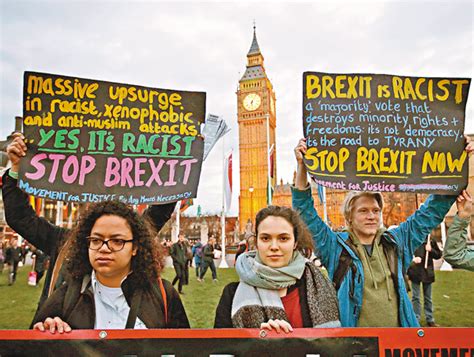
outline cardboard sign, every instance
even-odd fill
[[[205,139],[204,144],[204,161],[218,140],[231,130],[227,125],[224,119],[219,116],[211,114],[208,114],[204,127],[203,131],[203,135]]]
[[[465,109],[471,79],[410,77],[370,74],[331,74],[306,71],[303,75],[303,128],[308,147],[305,163],[309,173],[317,183],[330,188],[347,190],[391,192],[395,191],[455,194],[467,186],[468,174],[468,157],[464,149],[465,144],[464,133]]]
[[[199,131],[205,116],[205,93],[160,89],[40,73],[24,72],[24,132],[28,147],[27,157],[21,161],[19,187],[29,194],[55,200],[75,202],[99,202],[105,200],[118,200],[130,204],[147,204],[171,202],[196,197],[202,162],[204,143]]]

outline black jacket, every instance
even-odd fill
[[[45,277],[44,287],[39,301],[38,310],[47,297],[52,273],[60,248],[68,236],[68,230],[54,225],[42,217],[38,217],[35,211],[29,203],[28,195],[17,187],[17,180],[10,177],[7,170],[2,178],[2,192],[4,205],[5,217],[8,225],[16,232],[37,248],[41,250],[50,257],[50,265]],[[150,219],[158,232],[170,218],[176,203],[169,204],[150,206],[143,214]]]
[[[6,254],[5,262],[12,265],[15,264],[19,263],[22,258],[22,249],[19,247],[11,247],[11,246],[7,248],[6,251],[5,256]]]
[[[121,287],[128,304],[130,307],[130,312],[135,311],[138,318],[146,324],[147,328],[190,328],[187,316],[181,301],[179,295],[168,281],[163,280],[163,284],[166,292],[168,322],[165,322],[164,301],[157,281],[154,287],[146,289],[138,286],[134,281],[134,276],[132,272],[123,282]],[[95,308],[90,276],[86,276],[82,281],[76,280],[71,280],[65,283],[50,296],[43,305],[35,317],[34,322],[42,322],[48,317],[53,317],[57,316],[70,325],[74,329],[93,329],[95,320]]]
[[[422,259],[421,263],[417,264],[412,262],[408,269],[407,274],[410,280],[416,283],[432,283],[435,281],[435,277],[433,261],[435,259],[441,259],[442,253],[436,242],[432,240],[431,245],[432,248],[428,255],[428,260],[427,269],[425,269],[426,248],[426,242],[418,248],[416,250],[414,254],[417,257],[421,257]]]

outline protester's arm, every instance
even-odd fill
[[[304,139],[301,139],[295,149],[295,155],[297,162],[297,170],[295,187],[292,187],[292,205],[294,209],[298,211],[311,232],[320,257],[324,265],[331,270],[336,263],[335,249],[337,244],[337,236],[323,221],[319,216],[314,206],[314,201],[311,192],[311,188],[307,180],[307,174],[303,160],[303,156],[306,151],[306,145]]]
[[[66,230],[51,224],[44,218],[37,216],[35,211],[29,203],[28,195],[17,187],[17,179],[11,176],[17,176],[21,158],[26,154],[26,149],[21,134],[16,133],[13,140],[8,146],[7,151],[9,158],[12,163],[12,167],[4,173],[2,180],[2,191],[6,221],[10,227],[24,238],[47,254],[52,255],[60,241],[65,235]]]
[[[147,208],[144,213],[144,217],[146,217],[152,224],[157,233],[161,230],[161,229],[167,222],[171,217],[176,205],[176,202],[158,205],[152,205]]]
[[[295,156],[297,163],[297,169],[295,181],[295,187],[299,190],[305,190],[308,185],[307,174],[307,170],[303,159],[305,154],[307,150],[306,139],[303,138],[299,140],[298,144],[294,150]]]
[[[392,230],[399,246],[404,250],[405,258],[404,265],[408,264],[407,260],[412,256],[414,250],[423,243],[426,237],[434,228],[442,222],[445,216],[456,199],[455,195],[430,195],[424,204],[412,215],[408,218],[406,222],[401,223],[400,226]],[[474,151],[474,144],[469,137],[465,135],[465,150],[470,156]]]
[[[474,271],[474,249],[467,247],[467,242],[468,228],[470,221],[472,210],[472,197],[464,190],[458,197],[456,202],[458,210],[458,212],[448,230],[446,244],[444,248],[444,259],[453,266]]]
[[[223,291],[216,309],[214,328],[233,328],[232,320],[231,316],[232,302],[235,295],[236,290],[238,286],[238,283],[230,283],[225,287]]]
[[[425,240],[432,230],[442,222],[446,214],[456,199],[456,196],[438,195],[430,195],[422,206],[404,222],[401,223],[398,227],[391,230],[396,240],[398,245],[404,249],[406,254],[406,259],[410,259],[414,252]]]
[[[448,231],[447,236],[446,244],[444,248],[444,259],[449,263],[455,267],[474,271],[474,249],[467,247],[467,235],[468,231],[467,228],[470,223],[470,219],[463,219],[456,215]]]

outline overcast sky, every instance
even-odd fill
[[[264,57],[267,73],[273,84],[277,99],[277,177],[290,182],[295,167],[292,150],[302,133],[302,74],[305,70],[338,73],[378,73],[440,77],[473,77],[473,6],[471,1],[403,2],[346,2],[342,1],[320,2],[199,2],[115,1],[36,1],[0,0],[0,49],[1,53],[0,80],[0,135],[3,140],[14,128],[14,116],[22,114],[22,80],[24,71],[36,71],[152,87],[207,92],[207,112],[223,116],[232,130],[225,138],[225,143],[218,143],[203,165],[198,195],[194,207],[186,212],[194,214],[198,203],[204,212],[218,212],[221,206],[222,168],[222,150],[234,149],[234,191],[231,214],[236,215],[238,211],[239,170],[236,92],[238,81],[245,70],[246,56],[252,41],[254,18],[257,26],[257,38]],[[466,133],[474,133],[474,94],[469,94]]]

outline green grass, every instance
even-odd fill
[[[190,271],[189,285],[183,287],[184,294],[181,297],[189,320],[192,328],[213,328],[214,323],[215,311],[223,289],[227,284],[234,281],[238,281],[238,277],[234,269],[218,269],[217,274],[218,282],[214,283],[212,280],[212,275],[209,268],[207,272],[203,283],[197,282],[194,267]],[[174,278],[174,270],[170,268],[164,272],[164,278],[170,281]]]
[[[8,286],[8,268],[5,264],[5,268],[0,276],[0,329],[28,329],[34,314],[43,288],[44,276],[38,287],[30,286],[27,283],[28,272],[31,270],[31,266],[19,267],[16,281],[12,286]]]
[[[436,281],[433,286],[433,298],[436,322],[442,326],[449,327],[474,327],[474,307],[471,296],[474,289],[474,273],[464,271],[444,272],[436,271]],[[16,283],[12,286],[7,285],[7,268],[0,276],[0,329],[27,329],[33,316],[43,286],[37,288],[27,285],[27,273],[31,267],[20,268]],[[218,269],[218,282],[213,284],[210,270],[206,275],[205,282],[201,283],[196,281],[194,269],[190,269],[190,275],[189,284],[183,289],[185,293],[182,297],[192,328],[212,328],[217,304],[224,286],[230,282],[239,280],[234,269]],[[174,276],[173,268],[167,268],[164,273],[164,278],[171,281]]]
[[[432,294],[434,310],[435,322],[444,327],[474,327],[474,306],[472,302],[472,298],[474,289],[474,273],[461,270],[456,270],[452,272],[442,271],[436,271],[435,281],[432,286]],[[424,317],[422,317],[422,323],[424,323]]]

